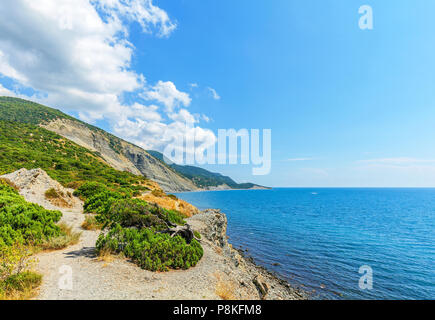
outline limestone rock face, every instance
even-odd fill
[[[48,123],[41,124],[42,127],[58,134],[76,143],[81,146],[93,151],[98,152],[107,164],[120,171],[127,171],[139,175],[144,175],[148,178],[157,182],[165,192],[175,192],[192,191],[198,189],[191,181],[183,177],[168,167],[141,148],[104,132],[98,129],[93,130],[82,122],[59,118]]]
[[[51,178],[44,170],[38,168],[30,170],[24,168],[12,173],[1,176],[1,177],[9,180],[15,184],[19,189],[19,193],[29,202],[36,203],[41,205],[48,209],[55,210],[59,209],[59,207],[70,208],[76,207],[79,204],[80,200],[72,195],[73,190],[65,188],[59,183]],[[51,189],[55,190],[56,198],[51,199],[46,197],[46,191]]]
[[[189,224],[192,224],[193,228],[201,233],[201,235],[210,241],[215,245],[219,247],[224,248],[228,247],[227,234],[227,219],[226,215],[220,212],[220,210],[214,209],[203,210],[202,214],[196,215],[189,219]]]
[[[293,299],[306,299],[307,296],[305,292],[290,286],[287,282],[254,263],[253,259],[242,255],[240,251],[234,248],[228,241],[226,232],[227,230],[227,216],[219,210],[209,209],[187,219],[186,220],[193,230],[198,231],[202,236],[200,241],[204,248],[213,247],[212,253],[206,253],[203,259],[207,259],[207,254],[215,259],[214,266],[218,266],[219,271],[217,291],[224,291],[226,298],[230,292],[231,298],[240,299],[261,299],[270,300]],[[228,290],[220,290],[225,286]],[[232,275],[229,279],[227,275]]]

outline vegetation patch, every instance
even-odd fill
[[[97,221],[95,215],[91,215],[89,214],[85,216],[85,219],[81,226],[84,230],[93,231],[97,230],[101,230],[103,228],[103,224]]]
[[[101,235],[97,241],[97,252],[108,249],[114,253],[122,253],[137,263],[141,268],[153,271],[167,271],[170,269],[187,269],[196,265],[203,255],[203,249],[195,239],[189,244],[180,236],[171,237],[167,234],[156,233],[147,228],[141,229],[122,228],[118,223],[105,235]]]
[[[198,231],[194,231],[194,235],[197,239],[201,239],[201,235]]]
[[[26,202],[24,198],[18,194],[18,192],[7,184],[0,182],[0,245],[12,246],[16,243],[39,245],[51,238],[58,237],[63,234],[61,228],[56,224],[60,219],[62,215],[60,211],[55,211],[47,210],[36,204]]]
[[[43,250],[59,250],[68,247],[68,246],[77,244],[80,240],[81,234],[80,232],[74,232],[71,227],[64,223],[60,223],[59,226],[61,230],[62,234],[59,236],[47,239],[39,247]]]
[[[49,188],[45,193],[45,197],[48,199],[58,199],[66,195],[59,191],[54,188]]]
[[[9,300],[28,299],[34,296],[36,289],[40,284],[43,276],[30,271],[35,261],[31,258],[33,251],[31,247],[16,242],[13,246],[0,245],[0,300]]]
[[[96,214],[95,221],[102,224],[106,232],[100,235],[96,245],[98,254],[102,257],[121,254],[131,259],[144,269],[155,271],[166,271],[170,269],[187,269],[196,265],[203,255],[203,250],[200,244],[195,239],[189,244],[180,236],[171,237],[168,233],[161,233],[172,226],[185,224],[182,214],[174,210],[167,210],[155,205],[150,204],[144,200],[132,198],[125,194],[109,190],[102,184],[91,182],[86,183],[76,190],[74,194],[85,200],[85,212]]]
[[[1,120],[3,117],[0,100],[0,175],[12,172],[22,168],[31,169],[40,168],[46,171],[51,178],[58,181],[64,186],[76,189],[88,181],[98,182],[115,191],[132,196],[138,195],[147,189],[144,185],[147,181],[145,177],[126,172],[119,171],[106,164],[102,158],[95,154],[91,154],[88,149],[79,146],[73,142],[45,129],[29,124]]]

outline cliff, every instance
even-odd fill
[[[58,118],[45,123],[40,124],[41,127],[56,133],[76,143],[81,146],[98,153],[109,165],[118,170],[123,171],[127,171],[139,175],[143,175],[150,179],[155,181],[167,192],[175,192],[192,191],[198,189],[191,181],[181,176],[166,166],[139,147],[115,137],[109,137],[105,132],[93,130],[88,126],[80,122],[68,119],[62,119]]]

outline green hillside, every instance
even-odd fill
[[[72,187],[76,187],[87,181],[95,181],[100,182],[113,189],[133,192],[144,187],[134,186],[145,181],[145,177],[137,176],[127,172],[117,171],[105,163],[103,159],[96,154],[54,133],[31,124],[0,120],[0,175],[12,172],[21,168],[31,169],[36,168],[40,168],[44,170],[54,179],[58,181],[65,186]]]
[[[67,119],[78,122],[86,126],[90,129],[102,133],[109,141],[109,145],[116,153],[121,153],[122,149],[121,144],[123,140],[97,127],[88,124],[72,117],[56,109],[50,108],[37,103],[17,98],[7,97],[0,97],[0,120],[12,123],[18,123],[36,126],[57,119]],[[190,180],[199,188],[216,187],[225,184],[234,189],[248,189],[259,186],[251,183],[237,183],[229,177],[200,168],[192,166],[168,165],[163,161],[163,156],[160,152],[148,150],[149,154],[180,175]],[[61,161],[57,161],[59,166],[66,165],[70,168],[67,175],[64,170],[61,177],[58,177],[62,183],[69,183],[77,180],[82,181],[89,177],[87,170],[95,171],[92,174],[102,173],[102,168],[98,166],[93,169],[80,170],[77,177],[71,177],[75,171],[74,161],[70,158],[65,165],[65,158]],[[47,156],[50,160],[42,160],[46,149],[50,149],[50,145],[42,141],[34,146],[39,149],[32,152],[40,152],[37,158],[41,168],[45,169],[50,174],[50,170],[56,151],[51,155]],[[0,173],[9,168],[15,168],[20,165],[23,167],[33,166],[25,160],[7,164],[6,157],[6,152],[0,160]],[[22,137],[22,144],[31,145],[35,140]],[[93,167],[93,165],[84,158],[82,162],[83,166]],[[100,163],[102,159],[97,154],[93,154],[93,164],[98,157]],[[117,178],[109,178],[115,174],[108,174],[106,180],[112,180],[117,181]],[[82,148],[82,153],[92,153],[89,150]],[[44,130],[44,135],[47,135],[50,131]],[[13,130],[17,129],[17,134],[20,129],[13,126]],[[51,170],[53,176],[55,170]],[[31,127],[26,127],[29,131]],[[54,136],[49,136],[49,140]],[[62,139],[59,135],[57,139]],[[11,136],[18,137],[16,134]],[[120,179],[125,182],[125,179]]]
[[[93,131],[98,131],[108,138],[111,146],[113,150],[119,153],[121,149],[121,139],[99,128],[79,120],[64,113],[59,110],[55,109],[36,103],[18,98],[6,97],[0,97],[0,120],[11,121],[36,125],[48,122],[57,119],[67,119],[78,122],[86,126]]]
[[[168,228],[177,224],[185,225],[184,216],[178,211],[165,209],[142,200],[133,198],[148,188],[143,186],[147,179],[127,172],[119,171],[106,164],[99,154],[91,151],[57,134],[38,126],[43,121],[47,121],[60,117],[68,117],[59,111],[19,99],[0,98],[0,175],[24,168],[28,169],[39,168],[45,170],[50,177],[67,187],[77,189],[73,194],[84,200],[84,212],[92,214],[107,232],[100,235],[97,245],[97,252],[122,253],[143,268],[154,271],[166,271],[170,269],[187,269],[196,265],[203,255],[203,248],[194,238],[189,241],[178,235],[172,237],[166,232]],[[15,190],[12,181],[0,180],[2,184],[0,190],[0,257],[8,255],[15,260],[11,252],[18,251],[21,245],[35,245],[66,235],[57,224],[62,213],[48,211],[39,206],[27,203]],[[5,281],[15,275],[10,270],[6,274],[0,267],[0,298],[4,293]]]

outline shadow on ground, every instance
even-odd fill
[[[97,257],[95,249],[95,247],[83,247],[82,249],[65,253],[66,257],[69,258],[75,258],[82,257],[91,258],[95,258]]]

